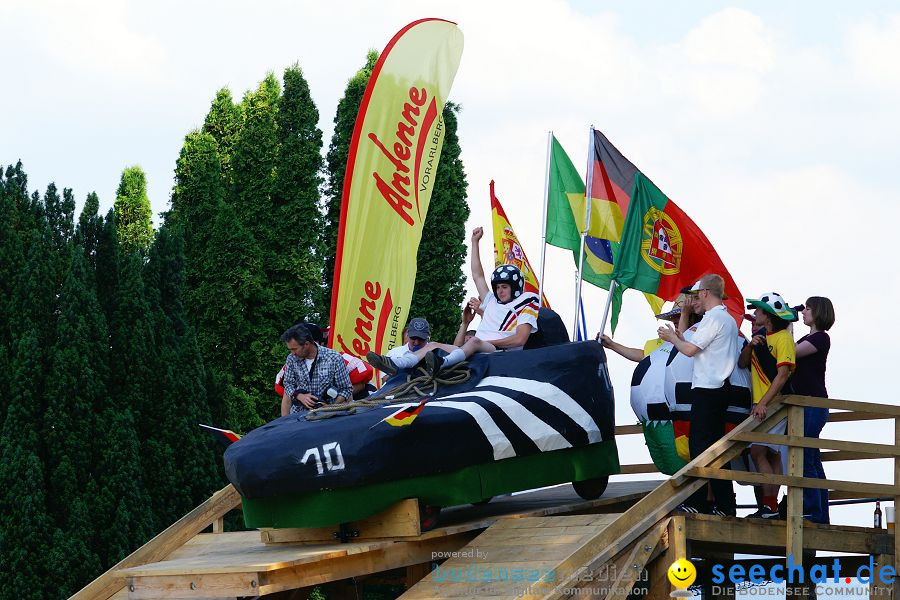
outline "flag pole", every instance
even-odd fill
[[[584,251],[587,232],[590,227],[591,210],[591,190],[593,174],[594,156],[594,128],[592,124],[589,133],[589,144],[587,174],[585,186],[585,213],[584,226],[581,234],[579,258],[579,264],[576,288],[575,313],[575,323],[572,331],[577,331],[579,327],[579,313],[581,302],[582,277],[584,262]]]
[[[545,269],[546,241],[546,232],[548,213],[549,185],[551,162],[553,131],[548,131],[545,173],[545,179],[543,203],[542,234],[542,243],[540,263],[540,270],[539,289],[538,293],[539,299],[539,306],[543,301],[543,292]]]
[[[605,326],[609,315],[610,308],[615,290],[617,286],[616,280],[610,280],[610,286],[608,296],[606,304],[602,318],[601,324],[598,335],[603,334],[605,330]]]

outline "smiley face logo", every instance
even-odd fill
[[[668,578],[672,585],[677,588],[687,588],[696,580],[696,569],[692,563],[685,559],[678,559],[668,568]]]

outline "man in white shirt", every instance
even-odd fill
[[[471,274],[476,285],[484,314],[475,335],[460,347],[432,342],[398,360],[391,356],[380,356],[370,352],[366,360],[373,366],[385,372],[409,367],[404,365],[414,366],[424,359],[427,370],[433,375],[441,369],[460,363],[476,352],[488,353],[497,350],[521,350],[533,331],[537,331],[537,319],[539,307],[539,300],[536,294],[524,291],[524,279],[518,268],[512,265],[503,265],[494,270],[489,288],[481,262],[479,244],[484,230],[479,227],[472,232]],[[441,349],[449,354],[445,357],[439,357],[434,353],[434,349]]]
[[[692,293],[696,293],[705,313],[689,342],[683,335],[669,325],[659,328],[660,338],[671,343],[683,354],[694,358],[691,390],[692,396],[689,444],[691,459],[695,458],[724,435],[727,411],[731,400],[731,387],[725,384],[737,364],[738,348],[738,334],[736,322],[723,306],[724,280],[720,275],[712,274],[703,277],[692,289]],[[710,485],[714,498],[714,505],[710,506],[706,496],[706,487],[701,488],[678,508],[686,512],[703,512],[725,515],[735,515],[735,498],[731,481],[711,480]]]

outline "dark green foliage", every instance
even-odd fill
[[[277,117],[279,149],[275,187],[274,203],[278,217],[275,226],[268,229],[266,246],[275,254],[271,257],[273,267],[268,277],[277,305],[275,323],[289,324],[300,321],[321,322],[321,279],[322,265],[320,232],[321,216],[318,210],[319,188],[322,182],[322,133],[317,126],[319,115],[310,95],[309,87],[299,66],[294,65],[284,72],[284,93],[279,101]]]
[[[98,214],[99,204],[99,197],[93,192],[88,195],[77,224],[75,232],[74,243],[82,248],[89,267],[92,273],[96,273],[97,265],[97,255],[100,241],[104,226],[102,217]]]
[[[273,325],[267,331],[261,323],[264,315],[263,309],[270,304],[270,293],[265,281],[262,254],[251,232],[244,226],[235,209],[224,201],[225,193],[215,138],[208,134],[193,131],[187,137],[176,167],[176,183],[169,220],[185,237],[185,301],[189,321],[196,331],[201,354],[219,391],[225,394],[221,397],[223,423],[236,430],[245,431],[264,422],[257,413],[257,404],[263,402],[263,393],[271,376],[260,364],[253,344],[270,343],[275,336]],[[269,396],[270,409],[266,417],[274,416],[274,403]],[[269,362],[269,371],[278,368]],[[246,389],[254,389],[252,396]]]
[[[448,102],[445,106],[442,116],[445,129],[445,138],[421,241],[418,252],[416,281],[409,316],[425,316],[432,325],[432,338],[440,341],[451,342],[457,332],[461,317],[461,305],[464,298],[465,277],[461,268],[467,253],[465,242],[465,223],[470,213],[466,200],[467,181],[462,161],[457,130],[457,120],[458,106]]]
[[[378,53],[374,50],[370,50],[367,55],[365,64],[348,82],[334,118],[334,130],[326,158],[327,178],[323,208],[324,216],[322,230],[324,245],[323,297],[322,305],[327,315],[331,302],[331,290],[333,282],[338,231],[347,158],[358,111],[370,76],[378,59]]]
[[[158,397],[166,408],[154,436],[157,442],[171,450],[171,461],[161,468],[172,473],[173,481],[168,500],[169,519],[164,522],[173,521],[210,496],[219,484],[217,469],[221,451],[197,425],[211,422],[209,403],[221,401],[219,397],[210,396],[204,385],[206,374],[193,328],[188,324],[183,298],[184,278],[184,250],[182,237],[164,226],[159,232],[151,251],[145,274],[147,294],[155,320],[154,328],[159,349]]]
[[[222,173],[226,184],[230,185],[232,181],[231,157],[233,153],[236,140],[241,128],[243,118],[240,105],[234,103],[229,89],[223,88],[218,91],[202,128],[202,132],[210,134],[216,142]]]
[[[45,583],[49,567],[43,559],[47,554],[51,523],[46,510],[43,464],[40,457],[38,404],[33,400],[40,389],[39,383],[43,374],[36,330],[33,326],[26,326],[16,343],[11,363],[11,396],[0,436],[0,506],[5,507],[0,513],[0,573],[0,598],[34,598],[42,598],[48,590]],[[20,540],[29,540],[23,545]]]
[[[144,256],[153,240],[152,211],[147,192],[146,176],[140,166],[130,166],[123,171],[118,188],[114,205],[117,221],[117,230],[119,242],[126,251],[137,251]]]
[[[74,254],[69,275],[60,295],[60,312],[56,329],[55,343],[49,353],[50,361],[49,369],[46,373],[46,410],[44,424],[46,429],[48,482],[48,506],[55,522],[67,525],[70,514],[69,506],[71,499],[79,496],[92,471],[94,463],[94,450],[92,442],[96,436],[96,412],[107,397],[107,328],[93,288],[88,285],[89,279],[83,255],[80,251]]]
[[[274,212],[273,193],[275,186],[276,167],[278,158],[278,138],[276,118],[280,95],[280,86],[271,72],[260,84],[256,91],[247,93],[242,102],[243,124],[236,141],[231,161],[233,168],[233,192],[225,199],[235,210],[256,240],[264,240],[272,228]]]
[[[119,247],[117,231],[116,217],[114,209],[110,209],[107,214],[98,233],[97,250],[94,262],[96,266],[95,272],[97,296],[104,315],[108,323],[112,321],[116,305],[119,274]]]

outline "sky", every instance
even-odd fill
[[[589,126],[599,129],[704,230],[746,297],[777,291],[794,305],[815,294],[830,297],[836,308],[827,382],[831,398],[897,403],[884,331],[900,293],[900,281],[891,265],[897,256],[896,230],[900,215],[893,182],[900,162],[900,7],[888,1],[717,2],[613,1],[378,2],[258,0],[252,4],[227,0],[215,3],[39,0],[0,0],[0,54],[6,59],[0,100],[0,166],[22,159],[32,189],[44,189],[49,182],[74,189],[80,207],[89,191],[99,193],[102,212],[111,207],[122,170],[135,163],[145,169],[154,214],[167,210],[175,165],[185,134],[200,126],[216,91],[226,85],[238,99],[271,71],[279,77],[287,66],[298,62],[310,85],[328,150],[335,110],[347,80],[363,65],[368,48],[382,49],[395,32],[416,18],[441,17],[459,23],[466,45],[450,99],[460,104],[459,135],[468,182],[469,226],[490,227],[488,184],[494,178],[498,195],[535,268],[539,262],[546,139],[551,129],[578,166],[586,165]],[[569,252],[549,247],[544,292],[571,329],[576,271]],[[627,293],[616,340],[636,347],[655,335],[657,323],[638,293]],[[891,470],[885,462],[826,463],[831,478],[889,482]],[[609,357],[620,425],[635,421],[627,400],[632,364],[614,355]],[[823,436],[891,442],[887,421],[864,424],[827,426]],[[589,332],[598,331],[607,293],[586,284],[584,294]],[[640,439],[619,442],[623,463],[648,461]],[[871,522],[871,507],[835,510],[836,520],[859,525]]]

